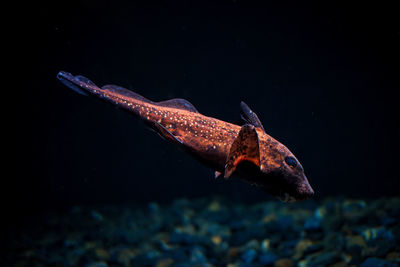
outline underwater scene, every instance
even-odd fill
[[[400,88],[400,26],[396,9],[390,5],[318,3],[234,0],[226,1],[84,1],[20,4],[18,19],[25,27],[11,26],[15,43],[11,49],[18,77],[7,91],[13,95],[3,99],[15,107],[4,115],[11,123],[4,144],[12,143],[12,150],[4,153],[13,161],[5,164],[10,174],[3,175],[0,229],[0,266],[167,267],[171,266],[286,267],[395,267],[400,265],[400,177],[399,173],[400,125],[398,103]]]

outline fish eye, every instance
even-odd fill
[[[285,160],[286,164],[293,168],[297,166],[297,162],[295,158],[288,156],[286,158],[285,156]]]

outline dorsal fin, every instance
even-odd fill
[[[87,78],[83,76],[79,75],[78,75],[74,77],[74,79],[87,85],[86,86],[86,87],[90,86],[94,87],[98,87],[97,85]]]
[[[157,105],[161,106],[174,108],[186,110],[197,113],[199,113],[195,107],[188,101],[184,99],[179,98],[175,98],[175,99],[166,100],[166,101],[157,102]]]
[[[226,161],[224,177],[227,178],[235,171],[238,164],[243,161],[248,161],[253,163],[260,168],[260,156],[258,135],[256,129],[255,125],[245,124],[241,129],[238,135],[234,141],[231,147]]]
[[[105,85],[100,89],[108,90],[117,93],[121,95],[135,99],[141,100],[141,101],[149,103],[153,103],[153,102],[146,98],[126,88],[115,85]]]
[[[241,115],[242,119],[246,121],[247,123],[255,126],[256,127],[260,128],[264,131],[265,131],[263,127],[261,122],[256,114],[250,109],[246,103],[242,101],[240,104],[241,109],[242,111]]]

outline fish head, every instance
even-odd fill
[[[268,151],[260,154],[260,166],[255,169],[247,179],[248,182],[259,187],[269,194],[285,202],[293,202],[308,199],[314,195],[314,191],[310,185],[302,166],[298,160],[289,149],[277,141]],[[248,168],[245,172],[250,173]]]
[[[277,197],[284,202],[293,202],[308,199],[314,195],[314,191],[311,186],[304,172],[304,170],[298,159],[294,156],[292,152],[282,144],[278,143],[275,149],[271,151],[272,155],[266,161],[261,163],[261,170],[264,175],[263,184],[262,186],[264,190]]]

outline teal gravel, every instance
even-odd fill
[[[142,205],[120,206],[98,206],[94,207],[78,206],[67,212],[41,215],[24,222],[24,226],[5,233],[2,248],[1,266],[79,266],[96,267],[119,266],[154,266],[158,267],[177,266],[222,266],[237,267],[241,266],[312,267],[326,266],[335,267],[357,266],[366,267],[394,267],[400,264],[400,198],[363,199],[348,199],[341,197],[307,201],[289,204],[273,201],[251,204],[238,203],[218,196],[212,198],[194,199],[178,199],[169,204],[148,203]]]

